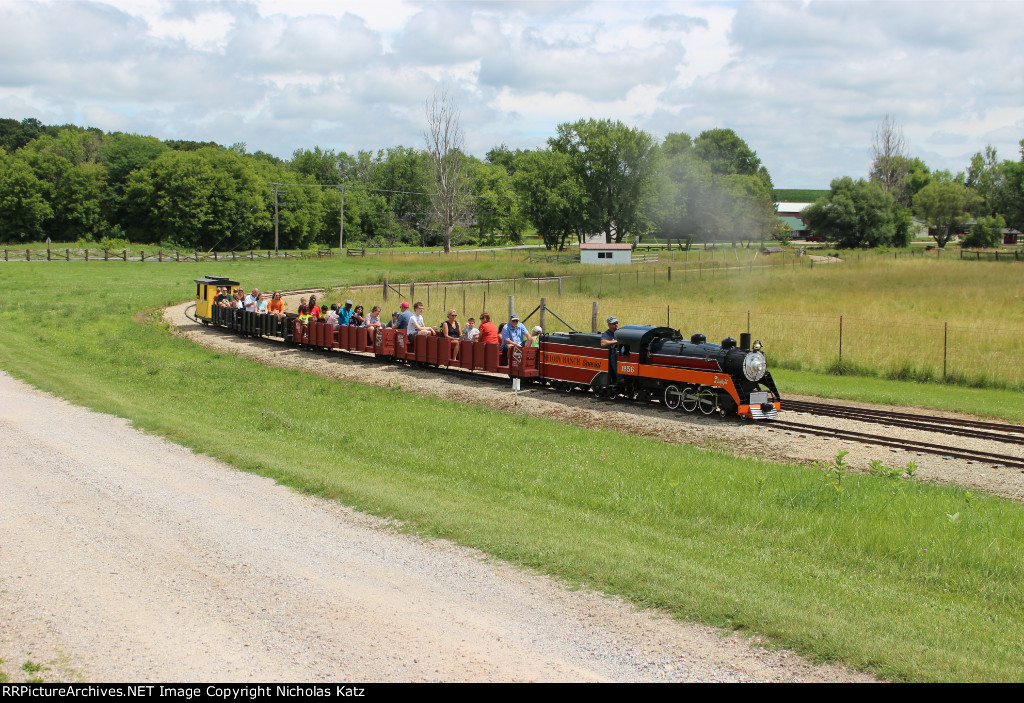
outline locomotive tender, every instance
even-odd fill
[[[708,343],[703,334],[694,334],[687,342],[677,330],[667,327],[628,325],[618,329],[614,348],[601,348],[600,334],[572,332],[541,334],[538,347],[520,349],[511,346],[506,354],[495,344],[461,341],[457,360],[451,359],[448,339],[420,334],[409,340],[405,330],[360,328],[313,321],[303,325],[294,315],[282,317],[214,306],[217,286],[237,287],[237,283],[221,277],[197,278],[196,316],[204,324],[228,328],[248,335],[278,338],[290,344],[319,349],[339,349],[373,354],[384,359],[494,373],[544,384],[557,391],[590,390],[597,398],[625,397],[642,401],[658,398],[668,409],[708,414],[736,415],[757,420],[777,418],[782,401],[770,373],[759,341],[751,344],[749,333],[740,334],[740,342],[728,337],[719,344]]]

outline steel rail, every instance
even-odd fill
[[[788,429],[799,433],[848,439],[862,443],[874,444],[957,458],[1006,467],[1024,469],[1024,460],[1009,456],[975,450],[968,450],[913,440],[902,439],[848,430],[828,428],[787,421],[775,420],[768,429]]]

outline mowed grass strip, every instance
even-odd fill
[[[159,320],[159,305],[192,295],[191,279],[208,271],[179,266],[146,269],[69,267],[64,276],[45,268],[6,269],[1,305],[0,365],[21,377],[87,406],[126,417],[135,425],[302,490],[405,521],[410,528],[481,548],[491,554],[691,619],[759,634],[822,659],[838,659],[897,680],[1017,680],[1023,670],[1024,532],[1021,505],[956,489],[862,476],[846,476],[838,489],[817,470],[753,461],[606,431],[586,430],[526,416],[513,416],[390,390],[341,383],[214,353],[173,335]],[[302,283],[301,271],[269,268],[223,271],[247,281]]]

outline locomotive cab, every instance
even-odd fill
[[[222,286],[227,287],[231,293],[239,286],[239,282],[223,277],[207,276],[200,279],[194,279],[197,286],[196,293],[196,317],[209,321],[213,316],[213,308],[217,293],[217,289]]]

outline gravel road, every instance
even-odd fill
[[[126,421],[73,406],[0,373],[0,671],[16,682],[35,675],[46,681],[841,681],[870,679],[838,667],[812,666],[791,653],[764,650],[710,628],[687,624],[592,593],[565,589],[549,579],[496,562],[472,550],[399,532],[385,521],[286,488],[131,428]],[[25,661],[46,667],[34,675],[22,671]]]

